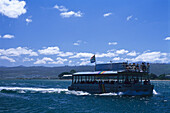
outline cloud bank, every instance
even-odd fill
[[[91,64],[90,61],[91,56],[96,55],[97,62],[107,62],[111,60],[114,62],[124,62],[128,60],[130,62],[137,62],[144,61],[142,62],[161,63],[170,63],[170,53],[168,53],[157,51],[148,51],[148,50],[141,53],[139,52],[133,51],[129,51],[125,49],[115,49],[109,50],[105,52],[99,52],[95,53],[89,52],[77,52],[61,51],[59,47],[57,46],[53,46],[55,47],[48,47],[37,50],[30,49],[26,47],[21,47],[4,49],[0,49],[0,61],[4,60],[8,61],[12,63],[19,63],[21,60],[24,64],[24,62],[31,62],[32,64],[39,65],[89,65]]]

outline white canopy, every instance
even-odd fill
[[[88,74],[92,75],[96,75],[107,74],[118,74],[118,72],[123,72],[123,70],[119,71],[101,71],[87,72],[79,72],[72,74],[75,75],[90,75]]]

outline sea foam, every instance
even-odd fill
[[[0,87],[0,92],[4,91],[2,92],[14,91],[18,93],[29,93],[27,92],[34,93],[62,93],[76,95],[91,95],[90,93],[81,91],[76,91],[72,90],[72,91],[67,89],[59,88],[44,88],[28,87]],[[105,96],[109,96],[124,95],[147,95],[147,92],[138,92],[132,91],[128,91],[126,92],[110,93],[95,94],[93,95]],[[158,95],[158,94],[155,90],[154,88],[153,93],[154,95]]]
[[[91,95],[89,93],[81,91],[71,91],[67,89],[57,88],[42,88],[28,87],[0,87],[0,91],[16,91],[18,93],[24,93],[28,92],[35,93],[62,93],[62,92],[66,94],[81,95]]]

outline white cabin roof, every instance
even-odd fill
[[[118,72],[123,72],[123,70],[119,70],[121,71],[101,71],[87,72],[79,72],[72,74],[75,75],[83,75],[96,74],[94,75],[99,74],[97,75],[106,74],[118,74]]]
[[[71,75],[63,75],[63,77],[69,77],[73,75]]]

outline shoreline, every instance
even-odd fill
[[[152,81],[170,81],[170,80],[149,80]]]
[[[15,79],[0,79],[1,80],[51,80],[64,81],[71,81],[73,79],[56,79],[58,78],[54,79],[49,79],[39,78],[31,79],[27,78],[29,79],[23,79],[25,78],[21,79],[22,78],[18,79],[17,78]],[[170,80],[149,80],[152,81],[170,81]]]

